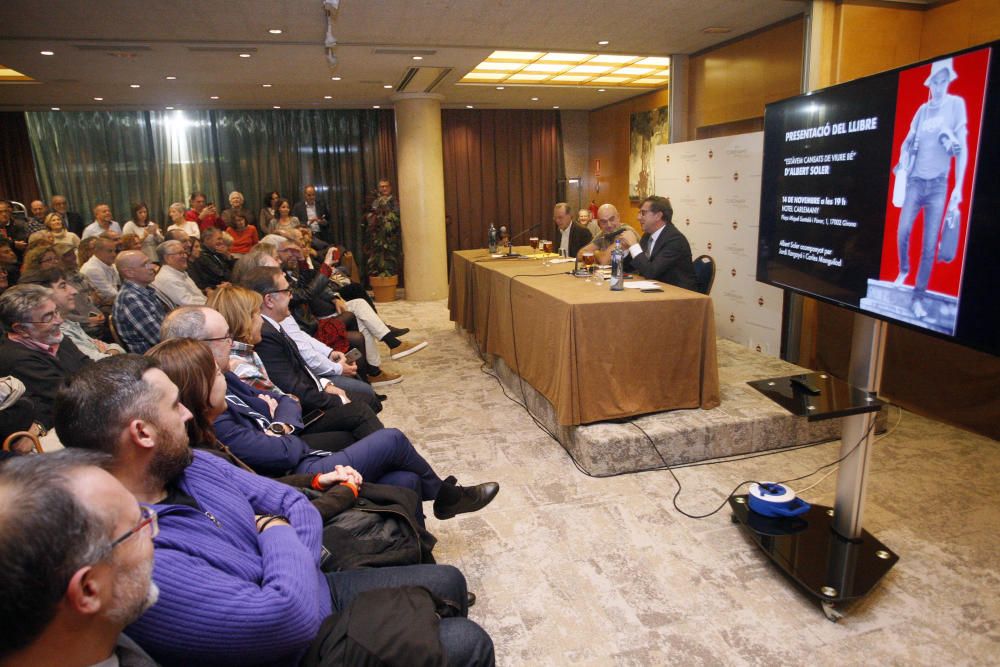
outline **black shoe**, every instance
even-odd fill
[[[467,608],[474,606],[476,602],[476,594],[468,590],[467,595]]]
[[[398,328],[387,324],[390,334],[398,338],[403,336],[410,332],[410,328]]]
[[[387,401],[388,397],[387,395],[380,394],[376,393],[375,396],[380,402],[384,402]]]
[[[434,501],[434,514],[437,519],[442,520],[448,519],[460,514],[478,511],[490,503],[496,496],[499,490],[499,484],[495,482],[489,482],[470,487],[456,486],[460,494],[459,499],[446,505],[439,500]],[[454,478],[450,477],[444,483],[453,483]]]

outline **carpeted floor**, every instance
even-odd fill
[[[464,484],[497,479],[503,488],[495,502],[481,512],[444,522],[429,519],[429,529],[438,536],[437,559],[460,567],[480,600],[469,614],[493,636],[500,665],[861,665],[1000,664],[1000,532],[1000,507],[989,504],[1000,479],[999,443],[891,407],[890,430],[874,447],[864,526],[900,555],[900,561],[870,596],[854,605],[837,625],[826,620],[818,606],[791,586],[730,521],[728,509],[702,521],[685,518],[671,506],[676,486],[667,470],[597,480],[580,473],[561,446],[537,428],[522,409],[503,396],[496,380],[483,373],[474,348],[449,320],[445,302],[397,302],[378,308],[388,322],[414,329],[406,340],[428,339],[430,348],[390,366],[404,373],[404,381],[385,390],[390,399],[382,416],[386,425],[403,429],[442,476],[453,474]],[[738,462],[677,470],[684,488],[677,502],[689,513],[702,514],[718,506],[741,479],[789,479],[836,459],[839,442]],[[835,473],[802,496],[812,502],[833,505]],[[820,476],[797,484],[802,490]]]

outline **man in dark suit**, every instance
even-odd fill
[[[279,323],[290,316],[289,305],[291,298],[289,283],[278,267],[258,267],[249,272],[241,283],[262,295],[261,315],[263,320],[261,339],[254,349],[263,362],[270,379],[284,392],[299,397],[304,414],[323,409],[324,415],[314,428],[324,431],[348,431],[357,440],[384,427],[364,396],[340,389],[327,380],[318,377],[309,369],[295,343],[284,331]]]
[[[568,203],[557,203],[554,209],[553,219],[556,229],[553,241],[556,252],[566,248],[568,257],[575,257],[580,250],[592,240],[592,235],[588,229],[576,223]]]
[[[78,236],[82,236],[84,226],[84,222],[82,217],[79,213],[68,210],[68,202],[65,196],[61,195],[53,195],[50,200],[50,207],[53,212],[59,213],[62,218],[64,228]]]
[[[0,347],[0,376],[15,375],[26,387],[26,395],[35,405],[35,420],[47,429],[53,426],[53,403],[57,391],[70,375],[91,362],[90,358],[80,351],[71,340],[64,338],[61,330],[62,318],[49,288],[34,283],[10,287],[0,297],[0,319],[8,332]]]
[[[672,208],[668,197],[652,196],[645,199],[640,206],[639,219],[644,233],[640,240],[629,227],[621,235],[623,246],[628,247],[628,254],[625,259],[625,270],[637,272],[647,279],[656,280],[696,292],[696,283],[690,246],[686,238],[672,223]]]
[[[328,208],[325,202],[317,198],[315,185],[309,185],[304,188],[304,201],[297,202],[292,209],[292,216],[297,218],[301,224],[308,226],[313,233],[321,237],[324,241],[333,242],[341,239],[330,239],[330,217]]]

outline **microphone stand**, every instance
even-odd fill
[[[512,248],[513,244],[513,240],[518,239],[540,227],[542,223],[536,223],[535,225],[513,236],[508,237],[507,245],[508,251],[506,255],[503,255],[503,258],[521,258],[525,256],[519,254],[514,254]]]

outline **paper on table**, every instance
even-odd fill
[[[647,280],[636,280],[634,281],[627,281],[624,283],[624,287],[630,289],[659,289],[660,287],[656,282]]]
[[[552,264],[571,263],[577,260],[573,258],[558,258],[549,260],[549,263]]]

